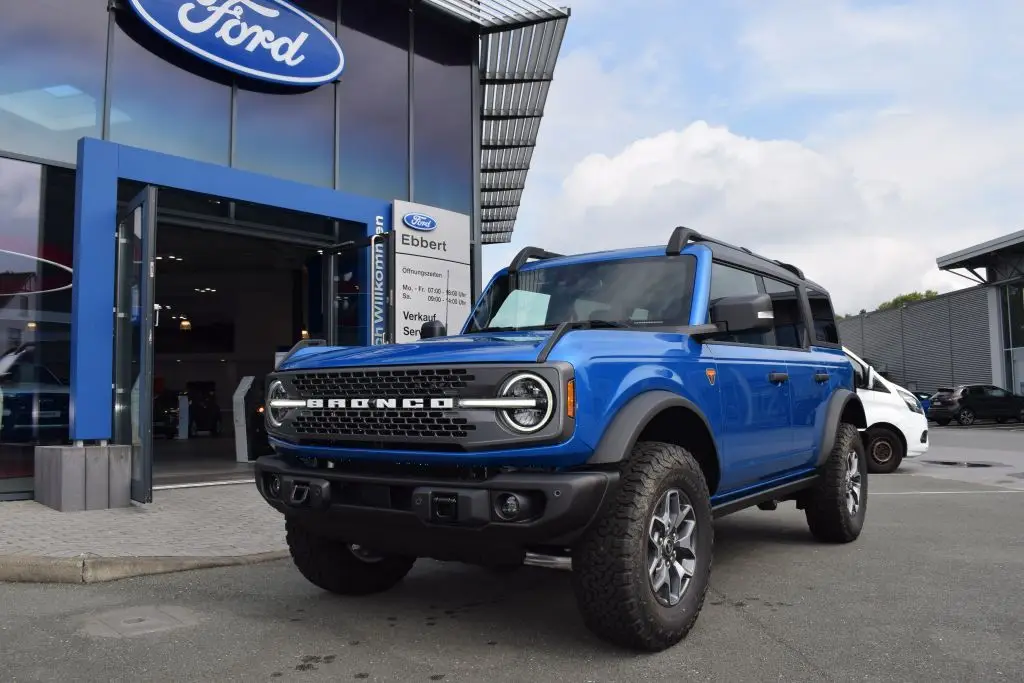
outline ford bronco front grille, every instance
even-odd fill
[[[464,368],[399,368],[394,369],[346,370],[312,372],[299,372],[291,377],[291,383],[301,398],[350,397],[400,398],[414,396],[456,396],[476,379],[474,375]]]
[[[397,411],[392,414],[363,410],[304,410],[294,419],[293,428],[297,435],[309,438],[343,436],[347,437],[384,438],[444,438],[455,439],[466,438],[476,427],[465,419],[441,412],[423,410]]]

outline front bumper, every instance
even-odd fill
[[[618,483],[617,472],[526,472],[500,473],[483,479],[460,479],[429,475],[383,474],[345,471],[334,468],[307,468],[275,455],[255,460],[255,479],[260,494],[272,507],[321,535],[341,541],[363,545],[378,552],[477,563],[519,562],[528,548],[569,546],[586,530]],[[499,517],[500,498],[510,493],[519,497],[521,515],[510,522]]]

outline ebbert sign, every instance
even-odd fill
[[[284,0],[128,0],[132,8],[141,19],[163,37],[196,56],[233,72],[262,81],[305,87],[319,86],[338,79],[344,68],[344,54],[334,36],[317,20]]]

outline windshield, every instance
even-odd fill
[[[518,272],[516,289],[510,292],[508,274],[500,276],[488,290],[471,319],[467,331],[506,331],[536,329],[552,329],[562,323],[588,321],[616,326],[643,327],[686,326],[689,322],[696,259],[689,255],[600,261],[561,266],[551,266]]]

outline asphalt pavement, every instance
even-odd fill
[[[586,631],[577,613],[566,572],[528,567],[507,576],[460,565],[421,561],[402,585],[388,593],[361,599],[333,597],[308,584],[286,560],[248,566],[201,570],[88,585],[0,584],[0,678],[12,681],[92,680],[117,681],[530,681],[1024,681],[1024,493],[1023,480],[1009,475],[1024,470],[1024,432],[989,439],[995,430],[979,430],[962,445],[960,431],[934,430],[932,450],[919,462],[908,461],[898,474],[871,476],[867,525],[861,539],[847,546],[827,546],[812,541],[801,513],[788,504],[773,512],[745,511],[719,521],[711,592],[694,630],[684,642],[663,654],[641,655],[607,646]],[[974,468],[929,463],[958,459],[963,462],[1004,462],[1004,467]],[[973,478],[983,469],[991,482]]]

